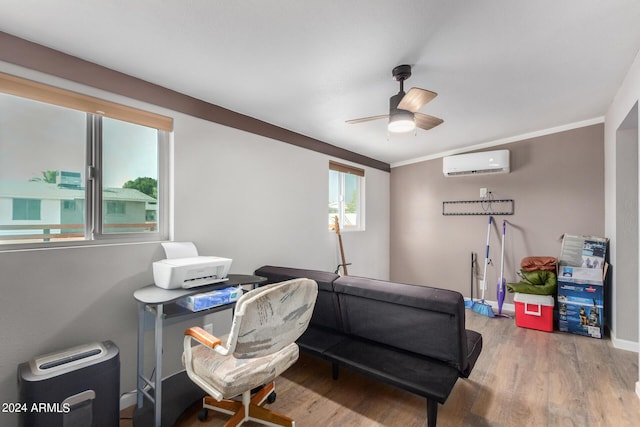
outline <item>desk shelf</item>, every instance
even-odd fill
[[[235,302],[209,308],[207,309],[196,311],[192,311],[176,303],[165,304],[163,308],[162,317],[164,320],[168,320],[179,317],[181,321],[203,316],[236,307],[235,306]],[[154,306],[150,306],[146,305],[145,310],[155,316],[158,313]]]

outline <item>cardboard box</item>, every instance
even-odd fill
[[[600,339],[603,337],[604,330],[603,328],[604,310],[602,305],[591,305],[558,301],[558,326],[560,331],[567,332]]]
[[[549,332],[553,331],[553,310],[555,301],[552,295],[538,295],[519,293],[515,293],[514,300],[516,310],[516,325],[520,327],[539,330]]]
[[[567,266],[560,266],[558,279],[567,282],[593,284],[598,285],[602,285],[604,279],[603,270],[599,269]]]
[[[607,272],[606,254],[608,239],[594,236],[582,236],[564,235],[559,263],[558,282],[558,329],[563,332],[567,332],[602,339],[604,327],[604,305],[605,279]]]
[[[598,285],[587,283],[576,283],[563,280],[558,281],[558,329],[563,332],[568,332],[595,338],[602,338],[604,330],[604,285]]]
[[[608,239],[594,236],[583,236],[569,235],[565,234],[563,238],[560,257],[559,258],[559,267],[566,266],[603,270],[605,262],[607,245]]]
[[[565,302],[589,306],[593,305],[602,306],[604,305],[604,285],[585,283],[568,282],[561,278],[558,282],[558,303]]]
[[[177,304],[192,311],[196,312],[231,303],[236,301],[242,293],[242,289],[233,287],[226,288],[198,294],[187,296],[176,301]]]

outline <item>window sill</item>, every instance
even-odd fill
[[[164,239],[159,236],[149,236],[149,239],[142,240],[140,239],[130,239],[120,238],[93,240],[82,240],[66,242],[54,242],[44,245],[36,243],[14,244],[10,244],[0,245],[0,253],[24,252],[50,250],[88,248],[112,246],[123,246],[149,244],[157,244],[168,241],[168,239]]]

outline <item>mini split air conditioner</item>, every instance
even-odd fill
[[[494,151],[479,152],[443,157],[443,174],[446,176],[455,176],[477,174],[502,173],[509,173],[510,169],[509,154],[509,150],[498,150]]]

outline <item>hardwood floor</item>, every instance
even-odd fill
[[[557,332],[549,333],[515,327],[514,320],[485,317],[467,310],[467,327],[483,334],[483,350],[469,379],[459,379],[447,402],[439,406],[438,426],[506,427],[515,426],[571,426],[582,427],[605,426],[619,427],[640,425],[640,400],[635,393],[635,383],[638,377],[638,354],[615,349],[608,339],[600,340]],[[276,380],[277,401],[267,407],[295,419],[299,427],[374,427],[379,426],[406,427],[426,425],[426,404],[424,399],[379,383],[342,369],[338,381],[331,379],[331,364],[302,354],[297,363]],[[209,419],[205,424],[197,420],[198,407],[187,410],[178,427],[222,426],[228,417],[210,412]],[[120,427],[131,426],[123,420]],[[259,425],[247,422],[246,427]]]

